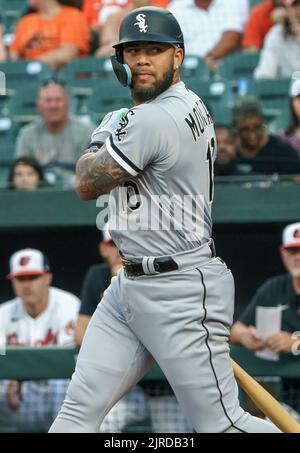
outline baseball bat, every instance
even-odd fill
[[[259,409],[284,433],[300,433],[300,424],[280,405],[276,399],[272,396],[242,368],[232,359],[231,359],[234,375],[237,382],[240,386],[248,395]]]

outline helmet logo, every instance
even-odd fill
[[[137,22],[133,25],[137,25],[139,27],[139,31],[142,32],[146,33],[148,28],[148,26],[145,21],[146,15],[141,13],[136,16],[136,18]]]

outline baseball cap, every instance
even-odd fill
[[[300,247],[300,222],[299,222],[288,225],[283,231],[282,244],[284,248],[296,247]]]
[[[289,92],[289,96],[292,98],[296,97],[300,95],[300,77],[293,80],[290,86]]]
[[[50,270],[47,257],[41,252],[39,250],[27,248],[19,251],[13,254],[10,259],[10,272],[7,276],[8,280],[14,278],[18,276],[35,275],[42,275]]]

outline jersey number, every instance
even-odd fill
[[[208,165],[209,177],[209,203],[212,203],[213,199],[214,189],[213,170],[213,158],[215,150],[215,140],[213,136],[210,141],[209,143],[208,141],[207,156]]]
[[[127,192],[127,201],[126,199],[127,208],[133,211],[141,207],[141,202],[140,195],[137,184],[133,181],[129,180],[124,183],[124,187],[128,188],[127,189],[126,194]]]

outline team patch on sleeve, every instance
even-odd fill
[[[116,139],[120,142],[127,134],[127,130],[126,129],[129,123],[130,119],[130,117],[135,115],[135,112],[132,110],[128,110],[128,111],[120,120],[120,126],[119,128],[115,130],[114,135]]]

